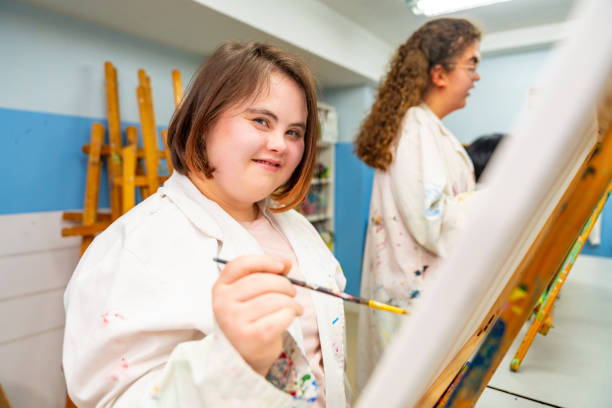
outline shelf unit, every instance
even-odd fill
[[[334,223],[334,188],[335,166],[335,145],[338,133],[336,110],[331,106],[320,102],[318,108],[320,128],[316,165],[310,189],[304,201],[297,209],[313,224],[329,247],[333,249]]]

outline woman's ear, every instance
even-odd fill
[[[430,75],[431,83],[435,86],[439,88],[445,88],[448,83],[448,74],[442,65],[436,64],[430,71]]]

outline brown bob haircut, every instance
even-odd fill
[[[293,208],[300,203],[308,191],[315,163],[319,126],[318,122],[316,89],[313,77],[308,67],[297,57],[275,46],[254,42],[244,43],[228,42],[219,47],[208,59],[191,82],[189,91],[173,115],[168,131],[167,142],[175,170],[184,175],[194,172],[200,172],[208,178],[213,178],[215,169],[208,160],[206,146],[206,135],[225,111],[240,104],[256,100],[259,95],[268,91],[270,75],[275,72],[282,73],[296,82],[304,91],[307,110],[307,120],[304,138],[304,153],[302,159],[287,182],[272,193],[270,197],[279,205],[271,210],[281,212]]]

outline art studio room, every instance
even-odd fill
[[[605,0],[0,0],[0,408],[148,407],[461,408],[612,408],[612,198],[612,2]]]

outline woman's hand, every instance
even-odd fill
[[[264,255],[246,255],[237,258],[227,263],[212,289],[212,302],[214,314],[219,326],[229,341],[253,370],[264,376],[282,351],[282,334],[289,326],[295,318],[303,313],[303,308],[295,298],[296,290],[285,276],[291,268],[291,261]]]

